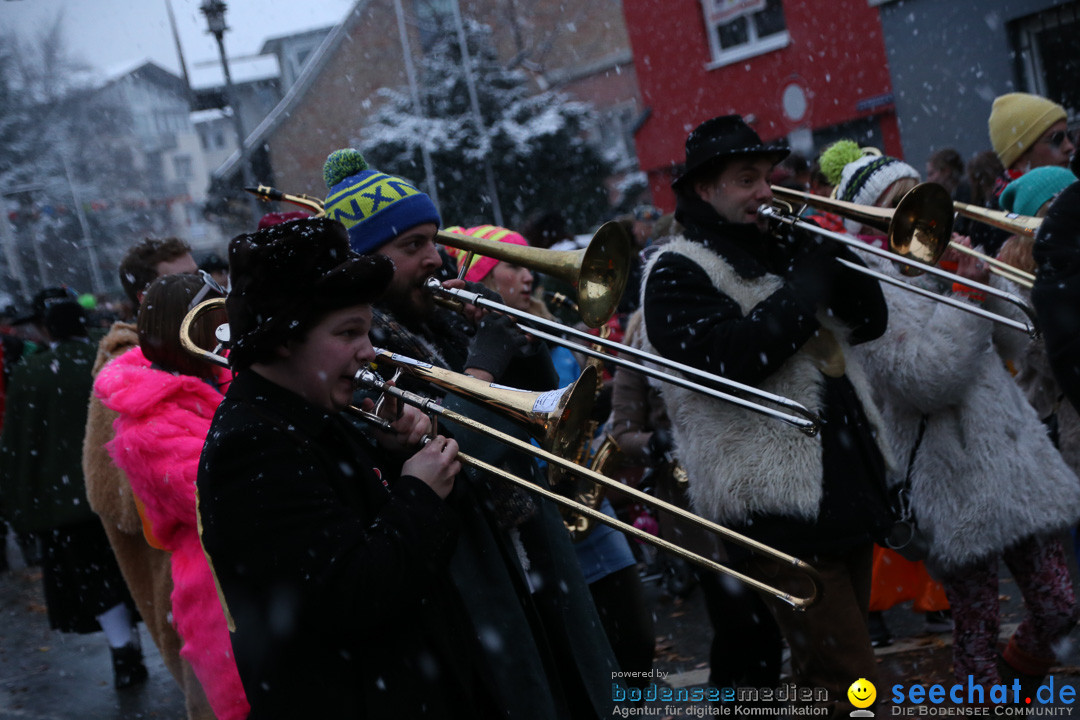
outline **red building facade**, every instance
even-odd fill
[[[742,114],[766,141],[787,137],[793,148],[810,159],[831,141],[845,137],[877,146],[890,155],[902,155],[885,44],[877,4],[868,0],[622,0],[639,85],[648,116],[634,136],[641,170],[646,171],[655,204],[673,210],[675,200],[669,185],[684,158],[685,136],[700,122],[720,114]]]

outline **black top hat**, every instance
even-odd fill
[[[791,152],[785,145],[765,145],[758,134],[738,115],[724,115],[707,120],[699,125],[687,138],[685,146],[686,159],[683,172],[671,185],[677,190],[700,170],[718,161],[731,158],[757,155],[770,157],[774,163],[781,161]]]
[[[269,358],[277,347],[307,331],[309,322],[326,313],[349,306],[375,302],[388,287],[393,274],[393,263],[382,255],[362,256],[350,250],[348,232],[340,222],[326,218],[310,218],[291,221],[235,237],[229,244],[231,290],[226,300],[231,342],[230,363],[239,369]]]

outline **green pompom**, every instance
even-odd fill
[[[842,171],[846,165],[863,157],[864,153],[856,142],[849,140],[840,140],[823,151],[819,159],[819,165],[823,174],[831,185],[835,186],[840,183]]]
[[[329,155],[324,165],[324,181],[329,189],[348,177],[369,169],[369,165],[359,151],[351,148],[337,150]]]

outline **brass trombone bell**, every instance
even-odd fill
[[[574,382],[561,389],[541,392],[511,388],[445,369],[376,347],[376,364],[385,363],[399,369],[406,374],[490,407],[526,431],[548,450],[564,457],[572,455],[583,443],[595,396],[596,368],[587,365]]]
[[[447,246],[523,266],[540,273],[559,278],[575,288],[579,313],[587,326],[595,328],[601,326],[612,316],[622,297],[629,274],[631,258],[631,239],[623,227],[617,222],[607,222],[598,229],[586,247],[578,250],[556,250],[508,244],[494,240],[440,231],[437,235],[437,241]]]
[[[942,186],[934,183],[922,183],[904,195],[895,209],[873,207],[824,197],[777,186],[772,186],[773,195],[790,204],[797,203],[829,211],[887,234],[890,251],[902,258],[910,258],[929,265],[936,265],[951,242],[953,218],[950,195]],[[905,275],[916,276],[924,272],[909,264],[900,269]]]
[[[951,249],[976,257],[990,266],[991,271],[1029,289],[1035,277],[1029,273],[951,240],[953,217],[945,218],[949,202],[958,213],[1014,233],[1033,236],[1042,219],[985,209],[952,200],[947,191],[937,183],[922,183],[904,196],[895,210],[862,205],[773,186],[773,195],[788,204],[799,203],[838,214],[888,234],[889,250],[903,257],[909,257],[929,265],[937,265],[946,250]],[[910,265],[900,268],[904,275],[917,276],[923,272]]]

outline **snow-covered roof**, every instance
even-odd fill
[[[228,59],[232,81],[236,84],[255,82],[279,77],[280,73],[277,59],[273,54],[232,58]],[[192,88],[197,90],[224,86],[225,81],[224,73],[219,60],[194,63],[189,69]]]
[[[196,111],[190,113],[190,119],[193,124],[197,125],[204,122],[208,122],[227,118],[230,116],[218,107],[209,109]]]
[[[352,27],[361,17],[361,11],[367,4],[369,0],[358,0],[342,22],[334,27],[305,65],[299,77],[288,89],[284,97],[259,125],[255,127],[245,140],[244,147],[254,147],[264,142],[267,136],[287,117],[295,106],[304,96],[336,50],[347,37]],[[238,149],[212,173],[216,177],[222,177],[235,171],[240,159],[240,153]]]

